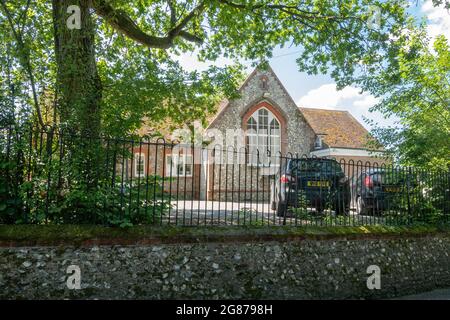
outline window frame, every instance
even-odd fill
[[[256,110],[250,115],[246,121],[246,146],[249,154],[247,158],[247,165],[252,166],[262,165],[279,166],[276,160],[276,156],[281,150],[281,139],[282,135],[281,126],[281,121],[277,118],[275,114],[265,107],[261,107]],[[253,152],[256,154],[257,150],[263,155],[263,160],[258,163],[255,160],[256,156]],[[267,150],[270,150],[270,158],[267,154]],[[266,114],[259,114],[265,109]],[[261,151],[262,146],[265,150]],[[261,124],[260,120],[265,122]],[[260,130],[264,131],[266,132],[260,132]]]
[[[323,140],[321,136],[319,135],[317,135],[314,143],[314,149],[322,149],[323,147]]]
[[[136,178],[141,177],[145,177],[146,173],[146,160],[145,153],[139,152],[135,153],[134,154],[134,177]],[[142,172],[141,174],[138,170],[140,167],[138,160],[139,161],[142,160]]]
[[[192,177],[194,171],[193,160],[193,156],[190,154],[176,154],[170,153],[165,155],[165,177]],[[182,172],[181,175],[178,171],[178,165],[182,164]],[[190,174],[186,174],[186,170],[187,166],[190,166]],[[182,163],[179,163],[179,159],[182,159]],[[168,159],[176,159],[175,162],[173,160],[171,161]],[[187,159],[191,159],[188,162]]]

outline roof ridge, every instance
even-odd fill
[[[330,109],[326,109],[314,107],[299,107],[301,106],[297,107],[300,109],[317,110],[328,111],[341,112],[345,112],[351,114],[348,110],[344,110]]]

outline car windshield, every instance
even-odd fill
[[[319,160],[303,159],[301,160],[292,160],[289,165],[289,168],[292,172],[294,174],[302,172],[311,172],[332,173],[342,173],[342,170],[340,166],[336,161],[330,160]]]

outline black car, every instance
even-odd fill
[[[332,159],[316,158],[303,158],[301,159],[287,159],[285,164],[281,166],[280,172],[275,178],[275,182],[272,188],[272,210],[276,210],[278,216],[283,216],[289,211],[289,207],[297,207],[301,205],[308,207],[314,208],[320,213],[328,206],[338,214],[348,214],[350,205],[350,184],[338,162]],[[299,203],[303,201],[307,203]]]
[[[351,183],[352,197],[352,204],[354,204],[357,213],[361,215],[369,215],[382,214],[382,212],[394,208],[401,203],[401,197],[405,194],[407,180],[411,187],[415,184],[412,179],[407,176],[404,172],[397,170],[389,170],[377,168],[369,168],[371,169],[364,170],[353,178]]]

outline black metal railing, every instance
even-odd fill
[[[450,171],[431,171],[418,168],[395,166],[382,159],[367,161],[348,159],[336,159],[265,152],[244,148],[223,148],[219,146],[208,146],[168,143],[163,140],[127,139],[104,137],[91,138],[56,130],[17,129],[11,127],[0,130],[0,223],[61,224],[98,224],[126,226],[140,224],[175,225],[315,225],[319,226],[336,225],[350,226],[379,224],[450,223]]]

